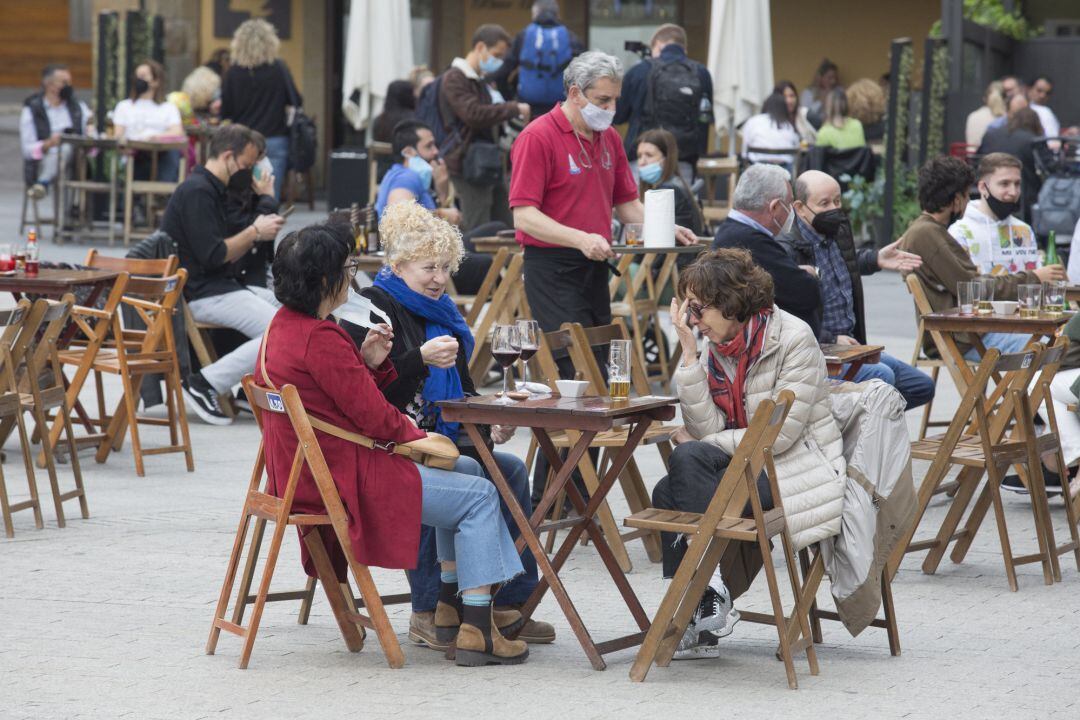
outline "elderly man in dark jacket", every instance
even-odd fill
[[[816,267],[822,295],[822,322],[818,337],[822,343],[867,344],[862,275],[870,275],[882,269],[910,271],[922,265],[919,256],[900,250],[897,241],[879,250],[871,248],[855,249],[850,224],[841,206],[841,188],[836,180],[823,172],[810,170],[797,177],[794,190],[796,219],[789,231],[776,238],[796,263]],[[857,383],[877,378],[896,388],[906,400],[908,409],[923,405],[934,396],[934,384],[931,377],[883,352],[879,363],[862,365],[854,379]]]

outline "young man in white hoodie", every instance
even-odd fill
[[[976,174],[977,187],[981,200],[968,203],[964,216],[947,228],[951,236],[968,251],[974,264],[982,274],[1008,274],[1042,267],[1042,261],[1032,228],[1028,224],[1012,215],[1020,208],[1022,163],[1019,159],[1006,153],[989,153],[981,159]]]

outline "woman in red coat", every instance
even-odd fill
[[[413,568],[416,561],[421,523],[435,527],[442,582],[435,624],[456,639],[458,665],[513,664],[523,662],[529,653],[524,642],[506,640],[492,624],[492,588],[523,572],[520,559],[501,516],[497,490],[486,478],[419,466],[401,456],[357,445],[315,430],[349,519],[349,535],[354,555],[359,563],[389,568]],[[315,225],[289,235],[279,244],[273,265],[275,295],[282,305],[267,331],[265,357],[256,370],[256,377],[276,387],[294,384],[308,413],[343,428],[382,441],[406,443],[426,436],[412,421],[386,401],[379,388],[395,379],[396,373],[388,358],[393,332],[385,325],[382,333],[371,332],[359,350],[346,332],[326,316],[345,302],[356,266],[348,261],[352,237],[346,225]],[[286,416],[267,414],[264,435],[271,493],[284,491],[297,441]],[[313,478],[305,465],[295,496],[295,512],[325,512]],[[341,578],[345,569],[344,556],[330,532],[322,531]],[[304,569],[313,574],[306,556]]]

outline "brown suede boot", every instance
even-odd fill
[[[460,626],[455,645],[455,663],[459,666],[477,667],[491,664],[514,665],[524,663],[530,653],[525,641],[515,640],[508,640],[503,637],[496,626],[492,626],[489,621],[487,629],[465,622]]]
[[[435,638],[437,644],[427,643],[432,649],[448,651],[448,659],[453,659],[453,643],[458,634],[462,620],[456,608],[440,600],[437,604],[434,616]],[[523,620],[520,612],[515,609],[506,609],[493,611],[494,623],[501,633],[512,635],[522,628]]]

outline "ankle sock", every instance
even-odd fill
[[[463,622],[478,628],[484,635],[491,635],[491,608],[492,596],[488,594],[470,594],[462,596],[463,608]]]

